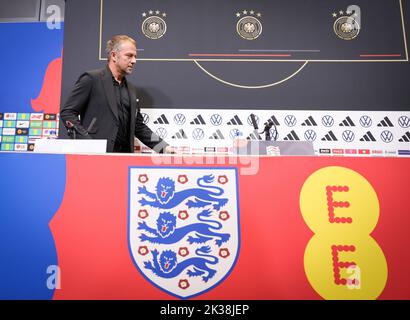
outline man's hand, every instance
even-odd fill
[[[177,152],[177,148],[176,148],[172,146],[166,146],[164,152],[164,153],[171,154],[176,154]]]

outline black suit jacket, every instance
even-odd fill
[[[66,102],[61,109],[60,113],[60,117],[64,125],[68,121],[75,125],[77,132],[77,136],[82,138],[107,139],[107,152],[112,152],[117,135],[119,122],[118,117],[118,107],[116,102],[111,70],[107,67],[105,68],[86,72],[80,76]],[[137,102],[137,89],[131,82],[127,81],[127,85],[130,99],[130,113],[131,117],[130,122],[129,152],[133,152],[134,146],[134,135],[146,145],[158,152],[163,152],[167,144],[155,134],[143,122]]]

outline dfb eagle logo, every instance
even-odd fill
[[[230,274],[236,262],[239,252],[239,214],[237,190],[237,168],[189,168],[129,167],[129,197],[128,236],[130,253],[137,268],[149,282],[166,292],[179,298],[185,299],[199,295],[218,285]]]

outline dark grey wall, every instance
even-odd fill
[[[52,5],[56,5],[60,8],[61,14],[60,19],[55,19],[58,21],[64,21],[65,5],[65,0],[20,0],[14,1],[4,0],[0,0],[0,22],[26,22],[47,21],[47,19],[50,15],[50,13],[47,13],[47,8]]]
[[[333,32],[332,12],[346,8],[352,2],[343,0],[317,0],[313,1],[295,0],[227,0],[222,2],[217,0],[104,0],[102,35],[102,49],[99,53],[100,25],[100,0],[69,0],[66,5],[62,94],[63,104],[79,75],[86,70],[104,67],[106,62],[99,59],[106,42],[112,35],[124,33],[136,38],[139,47],[145,50],[138,53],[139,58],[180,58],[192,53],[229,53],[236,49],[315,49],[322,48],[321,57],[338,58],[341,53],[349,59],[362,53],[398,53],[404,56],[399,0],[355,0],[361,6],[365,25],[361,35],[356,40],[348,41],[338,39]],[[286,110],[367,110],[378,111],[387,110],[410,111],[410,62],[354,63],[309,63],[306,68],[295,77],[278,86],[253,90],[234,87],[218,82],[203,72],[191,61],[144,61],[140,59],[129,79],[140,87],[142,93],[141,106],[146,108],[197,109],[263,109]],[[245,62],[202,62],[203,66],[210,72],[229,82],[250,85],[260,85],[283,79],[294,72],[301,65],[285,63]],[[243,40],[235,34],[235,10],[243,9],[261,10],[263,14],[264,33],[255,41]],[[142,13],[149,10],[161,10],[167,13],[166,19],[168,26],[167,34],[159,40],[149,40],[141,33]],[[410,35],[410,1],[403,1],[406,34]],[[321,26],[324,20],[327,30],[324,35]]]

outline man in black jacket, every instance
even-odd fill
[[[158,153],[171,153],[175,150],[161,139],[144,124],[138,107],[137,90],[132,83],[127,81],[125,76],[131,73],[136,62],[137,52],[135,40],[125,35],[117,35],[107,42],[107,49],[108,63],[106,68],[86,72],[80,76],[66,102],[61,109],[60,114],[63,124],[79,138],[84,139],[107,139],[107,152],[134,152],[134,135],[146,145]]]

